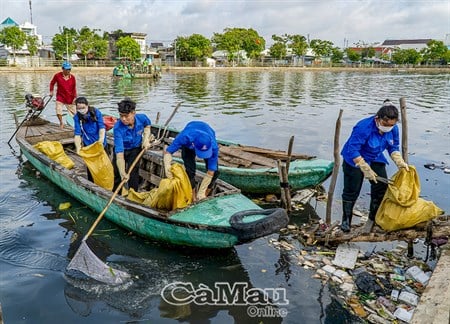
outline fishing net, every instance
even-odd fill
[[[94,279],[101,282],[112,285],[120,285],[125,283],[130,280],[130,275],[125,272],[120,270],[114,269],[106,264],[97,257],[89,248],[85,240],[83,240],[78,250],[66,269],[71,270],[77,270]]]

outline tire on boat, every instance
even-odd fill
[[[232,215],[230,219],[230,225],[236,232],[240,242],[244,242],[271,234],[283,228],[288,224],[289,218],[285,210],[281,208],[273,208],[271,209],[255,209],[238,212]],[[251,216],[253,215],[263,215],[267,216],[258,220],[250,222],[244,222],[245,217]]]

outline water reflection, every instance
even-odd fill
[[[163,317],[194,322],[203,322],[225,311],[226,317],[235,322],[257,323],[265,318],[258,316],[250,317],[247,313],[248,305],[233,305],[234,291],[230,291],[230,305],[199,305],[192,303],[185,305],[171,305],[159,296],[166,285],[176,282],[191,283],[195,288],[201,284],[213,289],[217,283],[227,283],[231,287],[235,284],[246,285],[246,290],[254,288],[234,249],[219,251],[209,251],[171,247],[137,237],[118,228],[105,219],[99,225],[96,231],[87,241],[90,248],[100,259],[105,260],[126,270],[134,278],[130,287],[113,287],[101,284],[88,278],[66,275],[67,283],[64,288],[64,295],[67,303],[74,312],[83,317],[89,316],[99,311],[104,305],[128,314],[132,320],[142,320],[148,318],[150,309],[153,318]],[[38,177],[30,164],[25,162],[18,177],[25,181],[24,186],[33,188],[33,198],[39,201],[46,201],[56,212],[42,214],[49,220],[60,220],[58,225],[64,228],[64,236],[70,240],[66,258],[59,257],[59,265],[56,269],[48,264],[52,259],[50,253],[43,254],[39,259],[46,261],[43,267],[63,272],[65,267],[78,249],[82,237],[95,218],[92,212],[66,195],[47,180]],[[59,203],[69,201],[72,206],[68,211],[57,211]],[[264,322],[272,323],[281,323],[281,316]],[[40,261],[33,257],[33,267],[38,269]],[[279,306],[270,304],[274,311]],[[263,300],[264,296],[261,291],[259,299]],[[237,294],[245,294],[240,289]],[[17,263],[19,258],[15,255]],[[49,190],[52,194],[48,195]]]

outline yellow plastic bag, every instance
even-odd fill
[[[95,183],[100,186],[108,190],[112,190],[114,183],[114,172],[112,164],[108,156],[101,143],[96,142],[88,146],[82,147],[79,154],[83,159],[87,166],[90,172]]]
[[[444,212],[431,201],[427,201],[419,197],[420,191],[420,181],[416,170],[414,166],[409,166],[410,170],[400,169],[393,177],[394,185],[389,185],[385,195],[376,215],[376,222],[384,231],[393,231],[412,227],[419,223],[424,222],[444,213]]]
[[[128,199],[157,209],[171,210],[184,208],[192,203],[192,190],[189,179],[182,165],[175,162],[171,167],[171,171],[173,175],[173,179],[162,179],[158,187],[148,192],[136,192],[132,189],[130,189],[127,197]]]
[[[36,149],[43,153],[51,159],[68,169],[72,169],[75,164],[66,154],[61,143],[57,141],[43,141],[33,145]]]

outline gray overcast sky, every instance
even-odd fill
[[[269,1],[247,0],[195,0],[189,1],[173,0],[31,0],[33,22],[38,28],[38,33],[44,36],[44,43],[50,43],[52,37],[63,26],[78,29],[84,26],[110,32],[119,29],[128,32],[140,32],[147,33],[147,41],[162,41],[168,44],[178,36],[187,36],[197,33],[209,38],[216,32],[221,34],[226,27],[253,28],[271,45],[271,35],[296,34],[332,41],[336,46],[343,47],[346,38],[350,47],[360,40],[367,43],[380,42],[386,39],[405,39],[428,38],[443,40],[450,31],[450,0],[287,0]],[[0,0],[0,20],[10,17],[20,24],[30,20],[29,0]]]

